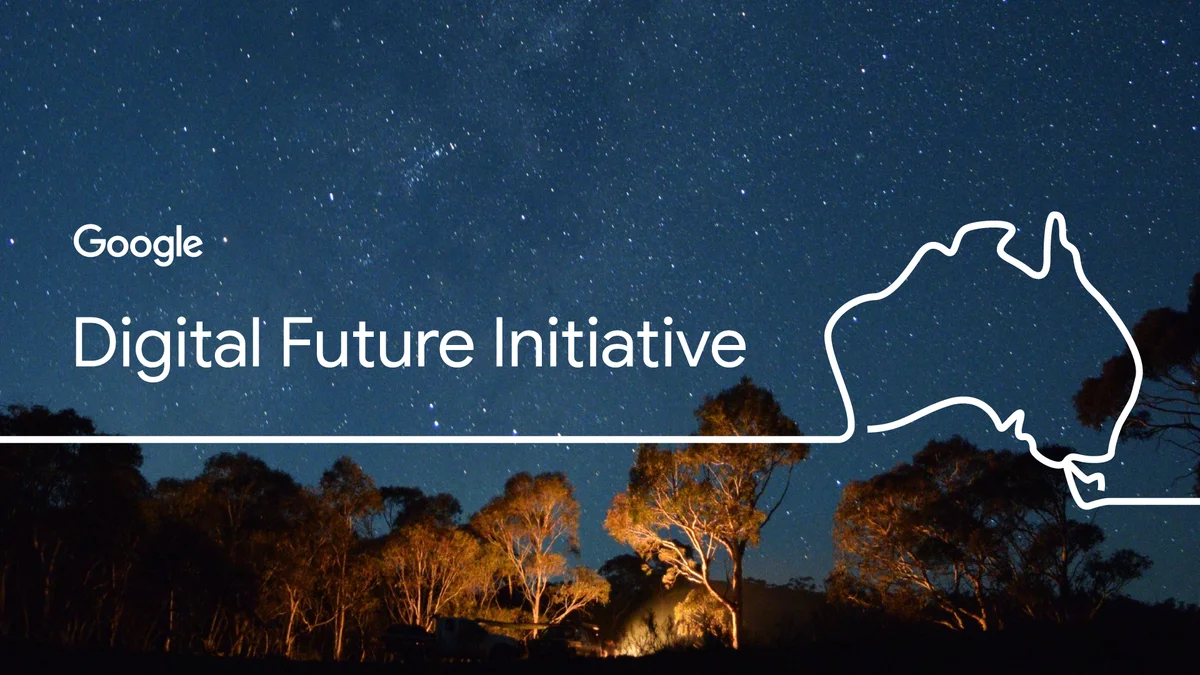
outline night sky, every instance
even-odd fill
[[[0,17],[0,402],[75,408],[105,432],[125,434],[689,434],[698,403],[749,374],[810,434],[840,434],[846,421],[821,340],[826,320],[845,300],[886,287],[925,241],[949,242],[961,224],[1005,219],[1021,229],[1010,250],[1038,267],[1047,213],[1061,210],[1092,282],[1130,325],[1154,306],[1183,307],[1200,257],[1200,14],[1193,2],[1058,4],[1051,8],[1021,2],[921,3],[902,9],[871,3],[596,2],[312,3],[249,3],[3,2]],[[834,335],[861,431],[845,445],[815,447],[747,565],[747,575],[780,582],[801,574],[823,579],[831,567],[830,521],[844,483],[886,471],[933,439],[959,433],[984,447],[1018,447],[976,410],[947,411],[883,436],[864,430],[950,395],[978,395],[1003,412],[1024,407],[1036,438],[1100,455],[1109,435],[1079,426],[1070,397],[1124,342],[1060,257],[1047,281],[1030,281],[995,257],[993,233],[977,233],[955,259],[931,259],[895,297],[847,318]],[[622,551],[601,529],[605,509],[626,482],[633,446],[334,446],[243,447],[310,484],[341,454],[351,454],[378,482],[454,493],[473,513],[516,471],[566,471],[581,499],[583,560],[593,566]],[[495,316],[514,329],[549,330],[549,316],[631,332],[670,315],[678,331],[737,330],[748,343],[742,367],[599,368],[494,368],[490,350]],[[148,384],[115,361],[96,369],[75,367],[75,318],[132,319],[132,331],[177,330],[176,317],[249,334],[251,316],[264,319],[260,368],[174,368],[162,383]],[[475,337],[477,358],[469,367],[321,368],[308,350],[283,369],[280,331],[284,316],[310,316],[321,330],[463,330]],[[1109,507],[1084,514],[1107,529],[1110,545],[1138,548],[1157,564],[1130,592],[1143,599],[1200,601],[1200,508]],[[1105,471],[1111,496],[1187,495],[1193,458],[1167,448],[1126,443]],[[104,235],[198,235],[204,255],[158,268],[151,258],[83,258],[71,238],[85,222],[101,225]],[[233,446],[146,446],[147,478],[196,475],[205,458]]]

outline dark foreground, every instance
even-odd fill
[[[602,674],[723,673],[734,675],[782,672],[829,673],[933,673],[1026,675],[1033,673],[1141,673],[1165,670],[1186,672],[1195,668],[1195,633],[1182,626],[1177,630],[1157,626],[1118,631],[1092,628],[1070,631],[1006,632],[991,634],[916,634],[883,638],[864,635],[858,640],[833,640],[775,649],[746,650],[739,652],[717,650],[662,653],[641,658],[575,659],[569,662],[524,660],[506,664],[472,663],[435,663],[411,665],[400,663],[331,663],[128,652],[103,649],[75,649],[18,642],[0,643],[0,672],[18,675],[109,672],[130,675],[145,673],[249,675],[283,674],[294,675],[404,673],[570,673],[574,675]]]

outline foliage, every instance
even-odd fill
[[[439,525],[450,526],[456,524],[462,512],[461,505],[454,496],[446,493],[427,495],[419,488],[409,487],[384,487],[378,490],[383,502],[384,516],[390,532],[415,521],[424,521]]]
[[[94,642],[118,645],[124,616],[129,609],[133,587],[131,573],[137,563],[135,550],[147,535],[139,508],[149,489],[139,471],[142,460],[140,447],[115,441],[109,444],[0,445],[0,636],[14,636],[74,644]],[[42,407],[12,406],[0,411],[0,435],[23,435],[96,436],[93,423],[72,410],[54,412]]]
[[[610,583],[610,597],[603,616],[604,626],[608,634],[616,635],[631,617],[631,613],[641,607],[654,595],[656,590],[663,587],[662,578],[666,568],[656,560],[646,561],[636,554],[620,554],[611,558],[602,565],[597,572]]]
[[[511,477],[505,484],[503,493],[493,499],[471,518],[470,528],[497,551],[505,562],[507,581],[521,592],[533,623],[556,623],[592,602],[607,603],[609,589],[607,581],[593,572],[567,567],[567,555],[578,555],[579,506],[570,483],[563,473],[543,473],[535,476],[522,472]]]
[[[464,526],[460,503],[449,494],[427,494],[415,487],[379,486],[350,458],[340,458],[310,487],[245,452],[211,455],[194,478],[161,480],[152,489],[140,475],[141,450],[114,437],[111,443],[0,444],[0,638],[140,650],[318,659],[364,659],[382,656],[377,638],[391,622],[431,626],[435,614],[558,623],[612,599],[609,616],[612,626],[636,623],[621,647],[627,653],[698,644],[702,635],[725,635],[736,646],[742,613],[743,559],[786,493],[790,470],[808,451],[796,444],[640,448],[627,490],[616,498],[605,523],[611,533],[636,551],[609,560],[598,572],[576,564],[580,508],[563,474],[518,474]],[[929,445],[911,464],[847,488],[836,518],[838,566],[828,586],[840,600],[957,628],[998,626],[1018,620],[1068,622],[1087,620],[1117,603],[1122,588],[1148,568],[1149,560],[1127,549],[1103,554],[1104,533],[1093,523],[1073,521],[1059,478],[1025,455],[985,451],[958,439]],[[798,434],[768,393],[747,381],[704,402],[697,414],[702,435]],[[0,434],[95,436],[94,424],[74,412],[12,406],[0,413]],[[655,591],[680,579],[697,584],[675,613],[635,615]],[[727,583],[706,583],[724,565]],[[1047,448],[1046,454],[1066,455],[1067,448]],[[811,589],[810,580],[788,585]]]
[[[1098,549],[1105,537],[1097,525],[1071,520],[1067,514],[1068,495],[1061,484],[1029,455],[979,449],[957,436],[947,441],[931,441],[914,459],[870,480],[850,483],[844,491],[834,521],[835,567],[827,587],[836,600],[881,609],[911,620],[927,620],[954,629],[974,627],[987,631],[1001,626],[1005,616],[1017,612],[1032,618],[1062,622],[1091,617],[1106,600],[1149,568],[1149,559],[1125,549],[1104,557]],[[1049,448],[1044,451],[1056,456],[1070,453],[1068,448]]]
[[[365,659],[389,619],[428,622],[431,613],[451,608],[471,615],[489,613],[499,561],[476,538],[453,522],[462,509],[449,494],[427,496],[415,488],[376,488],[371,478],[349,458],[338,459],[312,488],[301,485],[256,457],[243,453],[221,453],[207,458],[199,475],[188,479],[162,479],[152,490],[139,473],[141,449],[114,439],[113,444],[0,444],[0,635],[64,644],[83,644],[226,655]],[[96,435],[92,422],[70,410],[60,411],[12,406],[0,413],[0,434],[75,436]],[[405,592],[433,602],[406,614]],[[387,509],[392,529],[380,537],[373,532]]]
[[[494,577],[495,562],[487,556],[484,548],[477,538],[454,523],[455,516],[462,511],[457,500],[446,493],[428,497],[417,488],[384,488],[385,502],[400,494],[401,509],[390,519],[393,529],[383,540],[379,556],[380,582],[388,615],[392,622],[416,625],[432,631],[435,616],[443,614],[465,599],[481,594]]]
[[[329,517],[324,525],[330,532],[330,555],[325,558],[321,576],[325,585],[324,591],[333,621],[333,658],[338,661],[343,657],[347,624],[351,619],[362,623],[363,611],[373,598],[369,595],[377,568],[357,552],[361,541],[373,535],[373,521],[383,510],[382,498],[373,481],[361,468],[348,457],[341,457],[322,475],[319,485],[319,495]]]
[[[1147,311],[1132,329],[1132,336],[1144,364],[1144,383],[1133,411],[1121,432],[1131,438],[1156,439],[1200,456],[1200,272],[1193,279],[1185,312],[1166,307]],[[1118,416],[1127,403],[1135,376],[1135,366],[1130,350],[1103,363],[1100,374],[1084,381],[1074,400],[1079,420],[1087,426],[1098,429]],[[1200,471],[1197,471],[1194,492],[1200,497]]]
[[[639,446],[626,492],[616,495],[604,524],[616,541],[630,546],[644,559],[665,565],[664,584],[671,586],[679,577],[703,587],[731,616],[731,645],[738,647],[742,613],[743,560],[747,549],[759,544],[762,530],[784,499],[793,466],[806,457],[809,449],[805,444],[694,444],[673,450],[650,444]],[[796,423],[783,414],[771,393],[744,377],[738,384],[714,397],[708,396],[696,412],[700,436],[794,436],[800,433]],[[728,561],[729,569],[725,586],[720,589],[711,582],[718,560]],[[775,475],[780,474],[785,486],[776,493],[771,492]]]
[[[552,586],[548,606],[543,619],[549,623],[560,623],[571,614],[594,604],[603,605],[609,601],[610,583],[595,571],[583,565],[578,565],[569,570],[562,580]]]
[[[730,616],[723,605],[714,597],[700,588],[692,588],[684,599],[674,607],[675,628],[679,635],[691,641],[693,646],[703,646],[712,640],[723,641],[727,640],[731,629]]]

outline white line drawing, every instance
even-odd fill
[[[1135,376],[1130,396],[1115,422],[1104,455],[1071,454],[1056,462],[1039,452],[1035,438],[1024,431],[1025,410],[1018,409],[1002,420],[1000,414],[984,401],[974,397],[958,396],[941,400],[892,422],[867,426],[867,433],[881,433],[897,429],[943,409],[960,405],[976,407],[988,415],[997,431],[1003,433],[1010,430],[1039,462],[1050,468],[1062,470],[1075,503],[1085,511],[1104,506],[1167,505],[1200,505],[1200,498],[1128,497],[1085,500],[1075,480],[1106,490],[1103,473],[1087,473],[1078,464],[1103,464],[1114,458],[1122,429],[1140,394],[1144,371],[1141,355],[1126,325],[1105,297],[1096,290],[1084,273],[1079,249],[1067,239],[1065,217],[1055,210],[1047,216],[1044,232],[1042,268],[1035,270],[1005,250],[1018,231],[1012,223],[996,220],[978,221],[961,226],[948,247],[938,242],[929,242],[920,247],[900,275],[883,290],[858,296],[842,305],[828,320],[824,332],[825,350],[848,418],[845,432],[837,435],[797,436],[560,435],[546,436],[495,435],[425,436],[397,435],[368,436],[284,435],[271,436],[239,435],[178,436],[164,435],[108,436],[0,436],[0,443],[62,444],[96,444],[119,443],[186,445],[216,444],[276,445],[285,444],[378,445],[533,445],[541,444],[578,445],[658,443],[663,444],[717,443],[734,444],[767,444],[800,443],[833,445],[847,442],[856,432],[855,412],[833,346],[833,330],[844,315],[860,305],[885,299],[899,289],[929,252],[935,251],[951,258],[957,254],[966,235],[977,230],[1000,230],[1004,232],[996,246],[997,256],[1034,280],[1044,280],[1050,271],[1055,233],[1059,244],[1071,254],[1077,279],[1118,328],[1134,360]]]
[[[1007,252],[1006,247],[1016,233],[1016,226],[1004,221],[978,221],[959,228],[950,248],[933,241],[922,246],[899,277],[882,292],[856,298],[837,310],[825,334],[829,350],[831,325],[842,315],[860,304],[888,297],[901,286],[928,251],[935,250],[949,257],[956,255],[964,235],[982,229],[999,229],[1005,232],[996,246],[996,253],[1000,258],[1031,278],[1041,280],[1047,276],[1051,267],[1054,238],[1056,231],[1059,244],[1070,253],[1077,279],[1090,296],[1100,305],[1119,330],[1132,356],[1135,366],[1135,377],[1129,397],[1113,427],[1105,453],[1101,455],[1086,455],[1073,453],[1058,461],[1052,460],[1039,452],[1034,437],[1023,430],[1025,412],[1019,408],[1003,420],[991,406],[978,398],[966,396],[952,397],[932,404],[893,422],[868,426],[868,433],[879,433],[897,429],[935,412],[955,405],[969,405],[980,409],[988,415],[997,431],[1006,432],[1011,428],[1014,436],[1025,444],[1032,455],[1045,466],[1063,471],[1071,493],[1077,505],[1085,510],[1114,505],[1200,505],[1200,498],[1147,497],[1084,499],[1076,482],[1095,483],[1098,490],[1105,491],[1105,481],[1102,473],[1086,473],[1078,464],[1102,464],[1114,459],[1121,430],[1136,404],[1143,381],[1144,367],[1140,353],[1127,327],[1106,298],[1095,289],[1084,272],[1079,249],[1067,239],[1065,217],[1057,211],[1048,214],[1043,237],[1043,257],[1041,270],[1035,270]]]

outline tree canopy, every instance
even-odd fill
[[[126,648],[248,656],[279,655],[291,658],[365,659],[389,622],[431,627],[437,614],[516,616],[496,592],[516,574],[499,549],[460,522],[463,508],[452,495],[405,486],[380,486],[350,457],[339,458],[309,487],[251,454],[223,452],[207,457],[198,476],[162,479],[152,489],[140,475],[141,449],[115,438],[107,444],[0,444],[0,638],[16,637],[63,644],[101,644]],[[566,567],[564,556],[578,549],[578,505],[565,475],[517,476],[484,514],[503,515],[503,527],[522,545],[537,547],[540,564],[523,567],[545,574],[540,619],[554,622],[608,596],[608,581],[583,566]],[[0,412],[0,434],[69,436],[96,435],[94,424],[74,411],[11,406]]]
[[[520,591],[534,623],[556,623],[592,602],[608,602],[609,583],[593,571],[581,566],[569,567],[567,555],[578,556],[579,505],[574,496],[574,488],[563,473],[544,473],[536,475],[522,472],[511,477],[505,484],[503,493],[493,499],[471,518],[470,528],[497,550],[506,562],[507,577]]]
[[[468,518],[455,496],[410,486],[380,486],[350,457],[339,458],[309,486],[251,454],[224,452],[209,456],[193,478],[162,478],[151,488],[140,473],[141,449],[116,437],[105,443],[0,444],[0,638],[207,654],[345,660],[381,657],[378,638],[392,622],[430,628],[438,615],[556,623],[591,612],[612,598],[607,624],[624,629],[659,589],[684,581],[687,597],[668,618],[684,644],[702,645],[716,638],[744,646],[745,553],[757,545],[788,492],[792,470],[809,452],[803,443],[757,443],[755,435],[799,436],[800,431],[768,391],[747,380],[705,399],[695,412],[698,435],[746,436],[748,443],[639,447],[625,491],[615,497],[604,521],[607,532],[634,552],[612,558],[598,572],[578,563],[581,508],[565,473],[515,473],[496,496]],[[1107,550],[1100,526],[1071,519],[1071,502],[1058,473],[1047,470],[1029,455],[980,449],[960,437],[931,442],[908,463],[845,489],[834,520],[836,565],[826,590],[835,601],[954,628],[990,630],[1020,621],[1066,623],[1088,620],[1151,566],[1147,558],[1129,549]],[[3,434],[77,436],[97,434],[92,422],[73,411],[11,406],[0,412]],[[1072,450],[1051,446],[1042,452],[1059,459]]]
[[[741,631],[743,566],[746,549],[758,545],[763,529],[785,497],[793,466],[807,457],[807,444],[722,444],[701,443],[667,449],[653,444],[639,446],[626,491],[616,496],[606,517],[605,528],[618,542],[631,546],[643,559],[665,565],[664,583],[669,586],[680,578],[700,586],[727,611],[731,619],[730,640],[736,649]],[[714,396],[707,396],[695,413],[701,436],[799,436],[798,424],[783,414],[772,394],[744,377],[737,385]],[[719,559],[729,562],[729,571],[722,587],[712,583]],[[784,481],[781,489],[772,482],[776,475]]]
[[[1106,600],[1150,567],[1149,559],[1125,548],[1106,556],[1099,551],[1105,535],[1095,523],[1084,523],[1068,518],[1068,494],[1055,473],[1044,470],[1031,455],[981,449],[958,436],[945,441],[931,441],[912,460],[874,478],[848,484],[834,517],[835,566],[828,587],[835,599],[881,610],[909,619],[930,621],[957,630],[973,627],[992,631],[1014,615],[1065,622],[1092,616]],[[1055,446],[1044,451],[1062,457],[1071,450]]]
[[[131,573],[136,562],[135,547],[145,536],[140,510],[150,488],[138,470],[143,461],[140,447],[113,439],[112,444],[0,444],[0,634],[55,641],[116,643],[120,633],[122,617],[129,607],[133,584]],[[97,436],[93,423],[71,409],[53,412],[46,408],[12,405],[0,411],[0,435],[46,436]],[[84,619],[75,614],[78,606],[90,608]]]
[[[1156,439],[1184,450],[1200,458],[1200,272],[1193,277],[1185,311],[1164,307],[1147,311],[1134,326],[1131,333],[1144,364],[1144,382],[1134,410],[1121,432],[1131,438]],[[1129,348],[1104,363],[1099,375],[1084,380],[1074,399],[1079,419],[1084,425],[1098,429],[1117,418],[1128,401],[1135,376],[1135,365]],[[1200,497],[1200,471],[1197,471],[1194,492]]]

